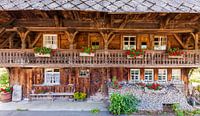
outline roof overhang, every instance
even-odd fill
[[[25,10],[73,10],[94,11],[105,12],[114,13],[131,13],[154,12],[175,13],[200,13],[200,1],[198,0],[1,0],[0,5],[0,11]]]

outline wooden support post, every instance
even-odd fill
[[[104,43],[104,49],[107,50],[108,48],[109,43],[114,39],[113,32],[108,30],[105,30],[108,32],[102,32],[101,30],[100,34],[102,35],[105,45]],[[111,36],[112,36],[112,37],[111,38]],[[110,39],[110,40],[109,41],[109,39]]]
[[[199,43],[198,38],[199,40],[198,34],[195,34],[195,50],[198,50],[198,43],[199,45],[198,41]]]
[[[28,34],[30,31],[29,32],[26,28],[20,27],[22,28],[17,28],[18,33],[21,39],[21,48],[24,49],[26,48],[26,38]]]
[[[70,45],[69,49],[73,49],[73,44],[75,37],[78,32],[79,31],[71,31],[73,32],[69,31],[65,31],[65,35],[68,40],[70,44]]]
[[[11,36],[7,39],[9,39],[9,48],[10,50],[13,46],[13,38],[15,35],[15,33],[13,33],[12,36]]]
[[[150,43],[149,41],[150,45],[148,46],[150,50],[153,50],[154,48],[154,35],[152,34],[150,34]]]
[[[158,69],[154,69],[154,81],[158,81]]]
[[[167,75],[167,81],[172,81],[172,69],[170,68],[171,69],[167,69],[168,74]]]

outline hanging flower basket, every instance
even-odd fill
[[[88,47],[84,47],[81,49],[80,56],[87,56],[94,57],[95,55],[94,50],[92,48]]]
[[[170,48],[169,50],[168,48],[167,55],[168,53],[168,58],[183,58],[183,54],[185,53],[178,48]]]
[[[176,59],[183,58],[183,55],[175,56],[170,56],[169,54],[168,58],[174,59],[178,58]]]
[[[34,49],[34,53],[35,57],[49,57],[52,55],[50,55],[52,51],[50,48],[42,47],[38,47]]]
[[[126,56],[127,54],[127,58],[135,58],[142,59],[144,56],[144,52],[145,54],[144,50],[137,50],[133,49],[131,50],[127,50],[125,53]]]
[[[33,54],[36,56],[34,57],[50,57],[50,54],[46,54],[37,53]]]
[[[143,55],[136,56],[132,57],[129,55],[127,55],[127,58],[133,58],[142,59],[143,57]]]

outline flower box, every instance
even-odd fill
[[[143,57],[143,55],[139,55],[139,56],[132,57],[129,55],[127,55],[127,58],[135,58],[142,59]]]
[[[183,58],[183,55],[176,55],[178,56],[169,55],[168,58],[176,59],[181,58]]]
[[[50,54],[47,54],[35,53],[35,57],[50,57]]]
[[[95,55],[95,53],[90,53],[90,54],[82,52],[80,52],[80,56],[87,56],[94,57]]]

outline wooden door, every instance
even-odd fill
[[[102,78],[101,73],[102,73],[100,69],[93,69],[91,70],[90,79],[90,95],[94,95],[99,89],[100,91],[100,89],[102,82]]]

